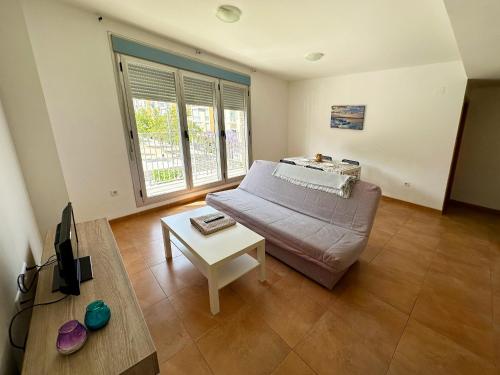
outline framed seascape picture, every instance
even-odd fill
[[[359,130],[363,130],[364,123],[365,109],[366,105],[333,105],[331,108],[331,118],[330,127],[333,128],[350,129]]]

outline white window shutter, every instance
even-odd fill
[[[211,81],[200,79],[188,76],[184,76],[183,78],[184,98],[185,104],[196,105],[200,106],[213,107],[215,106],[214,99],[214,87],[215,83]]]
[[[173,72],[167,72],[163,70],[155,69],[153,66],[132,62],[127,63],[128,69],[128,75],[130,88],[133,98],[139,99],[160,101],[165,102],[177,102],[175,80],[175,76]]]
[[[223,98],[224,109],[236,110],[241,111],[245,111],[246,109],[247,88],[245,88],[225,83],[223,85],[222,100]]]

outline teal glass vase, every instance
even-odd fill
[[[97,300],[92,302],[87,306],[85,316],[85,324],[88,329],[92,331],[98,330],[106,326],[110,319],[111,311],[109,307],[101,300]]]

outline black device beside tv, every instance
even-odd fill
[[[52,292],[59,291],[66,294],[80,295],[80,283],[89,280],[93,278],[92,269],[92,265],[90,256],[78,258],[78,238],[73,211],[71,203],[67,204],[62,213],[61,222],[57,225],[56,234],[54,242],[55,251],[57,259],[57,263],[54,267],[53,275]]]

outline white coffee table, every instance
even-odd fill
[[[210,307],[212,314],[216,314],[220,311],[218,291],[222,288],[256,267],[260,267],[259,281],[265,281],[265,239],[258,234],[238,223],[236,225],[206,236],[200,233],[190,222],[189,218],[217,212],[210,205],[163,218],[161,219],[166,259],[172,258],[170,234],[174,236],[180,243],[179,249],[198,269],[208,280],[209,287]],[[246,253],[257,248],[257,260]]]

